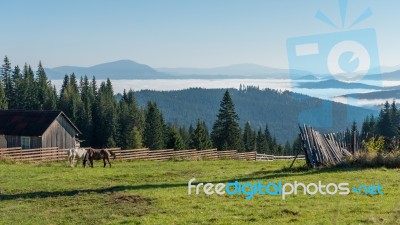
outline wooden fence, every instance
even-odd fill
[[[295,156],[279,156],[271,155],[261,154],[257,154],[257,161],[268,161],[285,160],[291,160],[295,159]],[[298,155],[296,159],[301,160],[305,160],[305,156],[303,155]]]
[[[230,159],[254,161],[258,161],[289,160],[294,159],[294,156],[276,156],[272,155],[258,154],[255,152],[239,152],[235,150],[219,151],[215,149],[201,150],[195,150],[195,149],[175,151],[173,149],[159,150],[150,150],[146,148],[140,149],[122,150],[119,148],[110,148],[110,150],[116,153],[116,160],[149,160],[154,161],[177,160],[207,160]],[[19,161],[37,161],[41,162],[50,161],[62,161],[67,159],[67,153],[66,149],[51,148],[33,149],[9,148],[4,149],[0,149],[0,158],[7,158]],[[304,156],[299,156],[298,159],[304,159]]]
[[[330,166],[339,164],[345,162],[347,159],[352,157],[352,154],[346,149],[344,147],[343,143],[337,140],[335,134],[322,134],[315,130],[311,127],[304,125],[303,127],[299,126],[301,139],[302,139],[303,147],[306,158],[306,161],[309,167],[313,168],[318,167]]]

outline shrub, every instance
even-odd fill
[[[352,166],[367,167],[377,167],[396,168],[400,168],[400,151],[384,152],[380,152],[374,151],[376,152],[361,152],[354,154],[354,158],[351,162]]]
[[[370,152],[379,152],[383,151],[385,143],[385,140],[383,136],[379,136],[378,138],[372,137],[367,141],[362,141],[363,147]]]

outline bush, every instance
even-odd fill
[[[363,152],[357,153],[354,155],[354,159],[350,162],[353,166],[366,167],[377,167],[396,168],[400,168],[400,151],[385,152],[379,151],[381,152],[374,151],[376,152]]]
[[[372,137],[367,141],[363,140],[362,143],[363,147],[369,152],[379,152],[383,151],[385,144],[385,140],[383,136],[379,136],[378,138]]]

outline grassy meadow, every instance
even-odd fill
[[[304,161],[297,161],[293,169],[283,169],[289,165],[291,161],[277,162],[254,162],[230,160],[220,160],[218,161],[175,161],[159,162],[143,161],[123,162],[115,161],[112,168],[101,168],[101,162],[95,162],[95,168],[69,168],[65,162],[51,163],[17,163],[6,161],[0,162],[0,224],[400,224],[400,169],[388,169],[384,168],[368,169],[343,168],[317,170],[303,168]],[[214,195],[208,196],[203,193],[199,195],[188,195],[187,182],[194,177],[199,182],[227,183],[232,181],[251,182],[260,180],[266,183],[274,181],[292,182],[296,180],[305,183],[317,182],[330,183],[350,182],[350,187],[365,184],[382,184],[384,195],[359,195],[352,193],[348,195],[306,195],[289,196],[284,200],[279,196],[256,195],[250,200],[246,200],[244,196]]]

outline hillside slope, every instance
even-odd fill
[[[236,107],[236,110],[240,118],[240,123],[242,127],[246,121],[250,121],[252,127],[257,129],[260,127],[264,128],[267,123],[280,142],[294,139],[298,132],[298,123],[306,123],[322,131],[337,131],[344,130],[353,120],[362,121],[366,115],[373,113],[373,111],[365,109],[332,102],[289,92],[280,92],[268,89],[264,90],[260,90],[256,88],[249,88],[245,90],[229,89],[230,93]],[[137,101],[141,106],[145,106],[147,101],[155,101],[163,113],[164,117],[167,122],[188,126],[195,123],[198,118],[205,120],[210,130],[215,120],[224,91],[224,89],[208,89],[192,88],[192,89],[173,91],[153,91],[145,90],[136,92]]]

